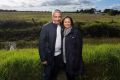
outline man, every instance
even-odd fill
[[[43,27],[42,25],[42,29],[40,34],[39,49],[40,58],[44,68],[43,75],[44,80],[57,80],[57,76],[59,71],[62,64],[62,46],[61,48],[62,44],[62,28],[60,24],[62,15],[61,16],[61,11],[57,9],[53,11],[52,14],[52,22],[49,23],[44,25]]]

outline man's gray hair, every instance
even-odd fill
[[[56,12],[61,14],[62,13],[61,10],[57,9],[56,9],[52,11],[52,17],[55,12],[56,14]]]

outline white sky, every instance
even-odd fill
[[[85,9],[90,8],[94,8],[98,7],[96,5],[96,3],[100,3],[99,2],[104,0],[0,0],[0,9],[11,9],[20,10],[25,11],[23,10],[38,11],[53,11],[51,10],[58,8],[56,9],[61,9],[63,11],[74,11],[74,10],[76,11],[78,9]]]

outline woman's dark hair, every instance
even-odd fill
[[[71,23],[72,28],[74,26],[73,19],[69,16],[65,16],[62,20],[62,24],[64,27],[64,20],[67,18],[69,18],[71,22]]]

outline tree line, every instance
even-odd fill
[[[103,11],[95,9],[96,8],[92,8],[90,9],[84,9],[73,11],[70,12],[73,13],[86,13],[93,14],[102,13],[106,13],[113,16],[115,15],[119,15],[120,14],[120,10],[110,9],[104,9]],[[26,12],[26,11],[22,11],[12,10],[6,10],[0,9],[0,12]],[[51,12],[49,11],[28,11],[29,12]],[[65,10],[65,12],[66,12],[66,11]]]
[[[88,13],[92,14],[101,13],[106,13],[113,16],[115,15],[119,15],[120,13],[120,11],[119,10],[111,9],[104,9],[103,11],[99,10],[94,9],[96,8],[92,8],[90,9],[86,9],[82,10],[84,9],[78,10],[77,9],[76,13]]]

